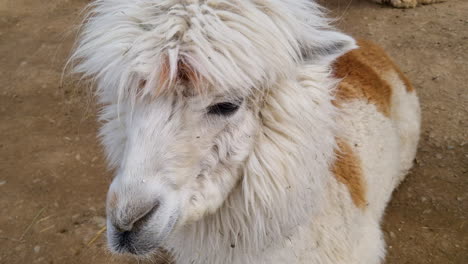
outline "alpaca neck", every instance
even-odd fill
[[[327,182],[330,178],[329,166],[332,161],[335,144],[335,120],[336,110],[332,103],[332,92],[336,82],[330,77],[328,68],[316,66],[302,66],[295,80],[285,80],[270,89],[260,112],[262,127],[250,156],[245,162],[243,179],[228,197],[222,207],[216,212],[189,226],[185,227],[168,240],[166,247],[173,252],[178,263],[228,263],[256,263],[255,257],[267,249],[281,246],[282,242],[294,233],[296,227],[310,223],[319,208],[326,190]]]

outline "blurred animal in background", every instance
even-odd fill
[[[419,5],[423,5],[435,3],[444,2],[449,0],[372,0],[375,2],[382,4],[388,4],[394,7],[401,8],[413,8]]]

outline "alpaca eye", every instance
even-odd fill
[[[222,102],[208,107],[208,114],[212,115],[229,116],[233,114],[239,109],[240,105],[240,103],[225,102]]]

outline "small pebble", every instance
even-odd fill
[[[39,253],[41,248],[41,247],[37,245],[34,247],[34,251],[35,253]]]
[[[15,251],[23,251],[24,250],[24,246],[22,245],[18,245],[20,246],[15,247]]]
[[[44,261],[44,257],[41,257],[37,259],[32,263],[39,263]]]
[[[436,154],[436,158],[438,159],[442,159],[443,156],[440,154]]]
[[[396,236],[394,232],[390,231],[390,237],[392,238],[396,238]]]
[[[1,180],[3,181],[0,181],[0,186],[2,186],[6,184],[7,182],[5,180]]]
[[[431,209],[427,209],[423,211],[423,214],[429,214],[433,211]]]
[[[450,248],[450,244],[446,241],[442,241],[441,244],[443,248]]]
[[[94,216],[93,218],[92,216],[92,221],[98,225],[98,226],[102,227],[106,225],[106,219],[104,217],[98,216]]]

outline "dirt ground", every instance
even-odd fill
[[[79,12],[90,0],[0,0],[0,230],[0,264],[36,263],[138,263],[133,259],[121,260],[107,253],[103,234],[92,240],[105,224],[105,194],[112,175],[105,168],[101,150],[96,139],[96,109],[84,88],[73,84],[72,80],[61,81],[61,74],[74,39],[74,27],[80,22]],[[339,28],[357,37],[372,39],[385,47],[411,79],[420,95],[423,113],[423,131],[415,167],[394,195],[383,222],[388,246],[387,264],[448,263],[468,264],[468,0],[451,0],[445,3],[404,10],[378,6],[367,1],[349,0],[322,0],[331,10],[331,15],[341,19],[336,23]]]

